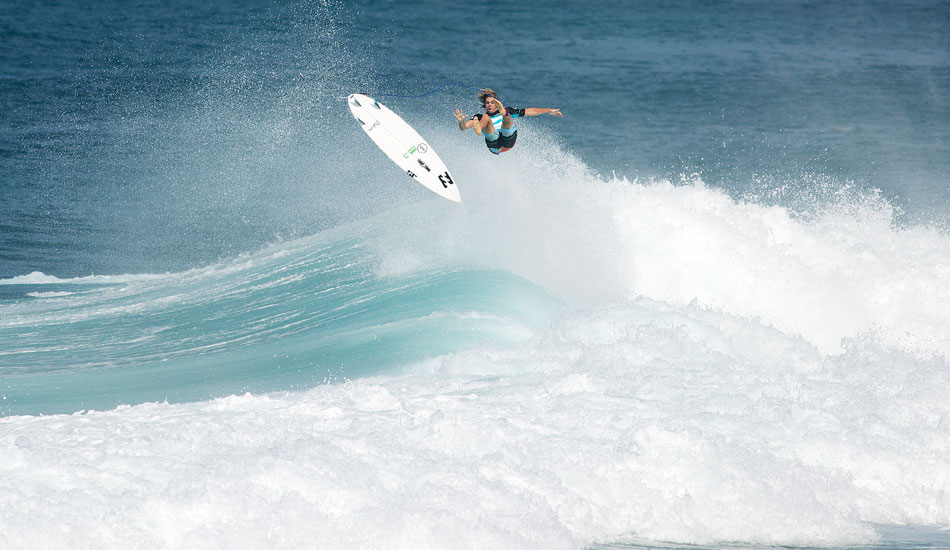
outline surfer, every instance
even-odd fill
[[[479,91],[478,98],[486,112],[467,117],[461,108],[456,108],[454,115],[458,121],[460,132],[474,127],[476,134],[484,137],[486,145],[491,152],[497,155],[514,147],[517,137],[517,129],[514,118],[547,114],[559,117],[563,116],[559,109],[543,108],[528,108],[518,109],[504,106],[499,100],[496,93],[492,90],[487,88]]]

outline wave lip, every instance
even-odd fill
[[[679,305],[695,304],[734,315],[759,319],[789,334],[799,334],[826,354],[842,353],[852,340],[872,336],[888,346],[924,357],[950,357],[950,235],[934,225],[897,225],[894,209],[876,190],[858,190],[848,183],[836,187],[821,177],[792,182],[785,196],[739,199],[720,189],[708,187],[697,175],[678,183],[665,180],[629,180],[592,173],[583,162],[538,136],[531,136],[517,157],[503,157],[486,167],[466,148],[451,152],[462,160],[457,178],[467,183],[465,211],[448,213],[430,205],[419,206],[409,221],[393,220],[387,233],[376,236],[382,256],[400,254],[507,271],[545,287],[576,308],[595,308],[643,297]]]

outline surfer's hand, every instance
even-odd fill
[[[507,115],[506,114],[506,110],[503,104],[496,98],[490,98],[489,100],[494,102],[499,112],[503,116]]]
[[[454,115],[457,120],[457,121],[462,122],[465,117],[465,116],[462,109],[461,108],[457,108],[454,113]]]
[[[555,109],[549,109],[549,113],[548,114],[559,117],[564,117],[559,108]]]

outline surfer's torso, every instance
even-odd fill
[[[493,114],[485,113],[476,113],[472,118],[480,121],[482,117],[489,116],[492,122],[493,127],[496,132],[502,129],[503,117],[499,111]],[[508,114],[512,116],[512,118],[516,118],[525,116],[525,109],[520,109],[508,107],[506,110]]]

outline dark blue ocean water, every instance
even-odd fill
[[[358,173],[362,186],[356,190],[347,149],[352,132],[339,98],[355,91],[416,95],[450,81],[495,88],[514,105],[561,107],[565,119],[532,120],[529,125],[552,130],[565,147],[598,172],[644,178],[700,174],[705,182],[739,196],[752,190],[853,185],[880,191],[911,219],[946,220],[950,190],[950,13],[946,2],[595,2],[582,7],[574,2],[456,4],[451,2],[318,2],[195,4],[190,2],[42,3],[12,1],[0,15],[2,79],[0,83],[0,221],[0,277],[37,271],[60,276],[177,270],[254,249],[266,242],[302,235],[424,196],[409,190],[378,198],[384,185],[365,172]],[[470,91],[458,87],[419,101],[396,101],[393,107],[428,126],[452,128],[454,106],[477,107]],[[495,35],[487,39],[477,25],[494,19]]]
[[[684,548],[949,548],[950,492],[950,3],[937,1],[521,2],[476,1],[94,2],[7,0],[0,19],[0,548]],[[464,202],[443,201],[412,181],[375,149],[349,113],[344,98],[355,91],[374,95],[417,128],[452,170]],[[472,132],[459,133],[452,111],[475,112],[477,87],[493,87],[509,107],[559,107],[565,116],[522,119],[516,149],[494,158]]]

